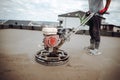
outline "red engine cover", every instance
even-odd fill
[[[54,47],[58,45],[59,37],[58,35],[51,35],[49,36],[45,36],[44,41],[45,46],[48,47]]]

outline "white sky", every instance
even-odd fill
[[[82,10],[87,11],[88,9],[88,0],[0,0],[0,19],[12,19],[23,20],[27,20],[44,21],[57,21],[59,13],[60,14],[62,14],[75,11]],[[106,15],[107,19],[106,20],[108,23],[113,24],[120,25],[120,9],[119,0],[112,0],[112,2],[109,9],[110,15]]]

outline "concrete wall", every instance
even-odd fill
[[[107,36],[116,37],[120,37],[120,32],[115,32],[107,31],[109,32],[103,31],[102,30],[100,34],[102,35],[100,36]],[[78,30],[76,34],[82,34],[89,35],[89,31],[87,30],[79,30],[79,32]]]
[[[21,29],[30,30],[34,30],[41,31],[42,29],[42,27],[36,26],[16,26],[4,25],[0,25],[0,29]],[[106,32],[107,31],[101,31],[101,35],[104,36],[109,36],[116,37],[120,37],[120,32],[114,32],[110,31]],[[82,34],[89,35],[89,31],[87,30],[79,30],[79,32],[78,30],[76,34]]]

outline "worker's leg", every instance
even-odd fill
[[[93,28],[94,29],[93,25],[94,27],[93,18],[91,18],[88,23],[89,25],[89,33],[91,38],[90,39],[90,46],[88,46],[88,49],[94,49],[95,47],[95,39]]]
[[[100,43],[100,32],[101,22],[101,18],[97,16],[94,16],[92,19],[93,24],[91,32],[92,33],[92,37],[90,38],[93,38],[95,41],[94,45],[95,43],[95,49],[94,50],[90,50],[91,53],[95,55],[100,54],[102,53],[98,51]]]

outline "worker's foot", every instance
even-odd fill
[[[91,55],[98,55],[103,54],[97,49],[93,49],[95,50],[90,50],[89,53]]]
[[[90,51],[88,50],[93,50],[94,48],[90,46],[86,47],[84,47],[84,50]]]

